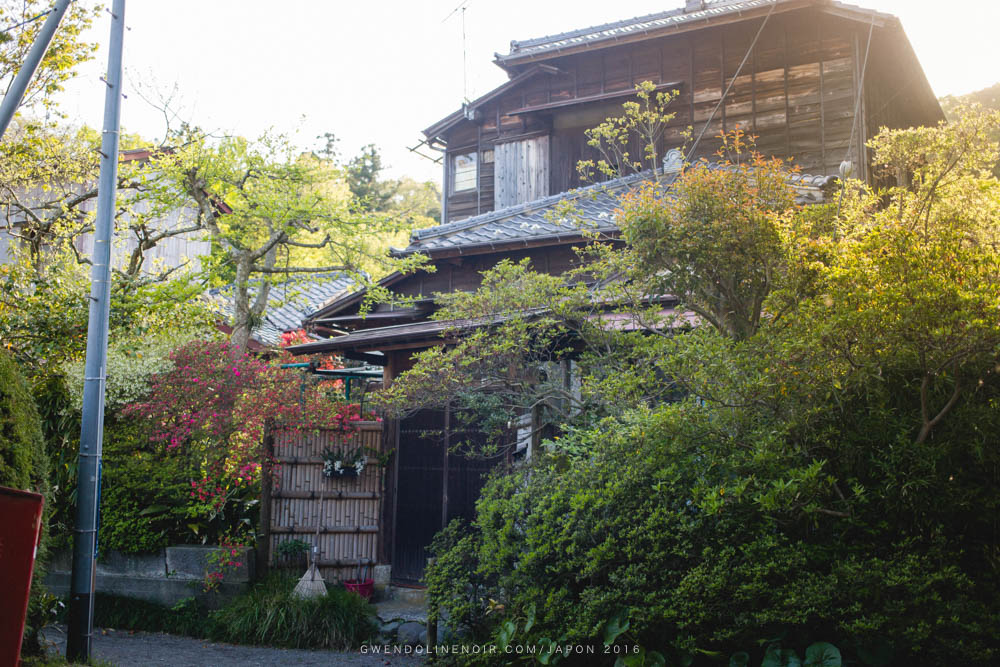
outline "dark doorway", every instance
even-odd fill
[[[433,537],[443,526],[444,522],[457,518],[471,519],[474,515],[475,505],[484,483],[485,473],[503,460],[502,456],[491,459],[470,459],[454,454],[448,454],[447,465],[448,486],[444,489],[444,460],[446,424],[450,427],[451,421],[443,410],[422,410],[400,421],[397,447],[396,492],[392,554],[392,576],[397,582],[412,584],[420,583],[428,556],[427,550]],[[470,430],[454,431],[448,428],[449,442],[477,440],[482,434]],[[447,517],[443,516],[445,496],[447,490]]]

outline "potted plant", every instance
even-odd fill
[[[276,546],[275,553],[281,563],[288,567],[301,569],[306,562],[306,557],[311,547],[309,543],[300,539],[285,540]]]

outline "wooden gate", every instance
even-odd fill
[[[382,422],[360,422],[360,431],[347,437],[336,431],[315,431],[271,430],[265,444],[274,461],[274,469],[266,470],[262,507],[262,524],[267,531],[262,540],[262,559],[271,567],[283,564],[275,556],[281,543],[297,539],[319,547],[318,563],[327,582],[355,578],[359,560],[366,566],[377,565],[384,472],[376,457],[370,456],[361,476],[328,478],[323,475],[323,450],[346,451],[361,446],[376,452],[382,452]],[[302,566],[297,559],[291,565]]]

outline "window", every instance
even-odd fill
[[[476,153],[456,155],[452,157],[452,163],[451,192],[454,193],[476,189],[477,168],[476,159]]]

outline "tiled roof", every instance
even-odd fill
[[[346,275],[338,273],[325,273],[323,274],[307,274],[302,277],[282,283],[272,284],[269,301],[263,322],[251,333],[253,338],[267,345],[278,345],[282,333],[301,328],[304,319],[334,298],[346,292],[355,282]],[[232,286],[213,290],[208,295],[228,316],[233,310]],[[250,288],[252,298],[255,289],[252,284]]]
[[[577,236],[581,233],[581,226],[593,230],[615,230],[613,215],[620,197],[630,186],[646,179],[647,174],[636,174],[608,182],[593,185],[453,222],[411,232],[411,244],[399,254],[427,252],[453,247],[490,244],[501,245],[511,241],[560,235]],[[566,202],[574,202],[574,212],[580,219],[557,215],[557,207]]]
[[[538,241],[548,238],[558,242],[563,237],[569,240],[581,236],[582,231],[617,232],[615,213],[623,194],[650,177],[650,172],[643,172],[517,205],[466,219],[412,232],[409,247],[393,252],[399,256],[420,252],[431,254],[448,250],[471,249],[475,247],[499,247],[521,242]],[[798,193],[798,202],[804,204],[822,202],[822,189],[835,177],[792,174],[788,179]],[[561,208],[572,201],[572,215],[562,213]],[[664,176],[663,183],[668,186],[676,176],[669,174]],[[720,168],[718,164],[711,163],[710,168]]]
[[[765,8],[773,4],[787,4],[797,0],[707,0],[703,9],[688,12],[681,8],[542,37],[525,40],[512,41],[509,54],[496,54],[496,62],[502,66],[529,57],[550,52],[556,52],[585,45],[618,40],[627,37],[711,20],[716,18]],[[817,0],[816,4],[880,18],[892,18],[888,15],[831,0]]]

